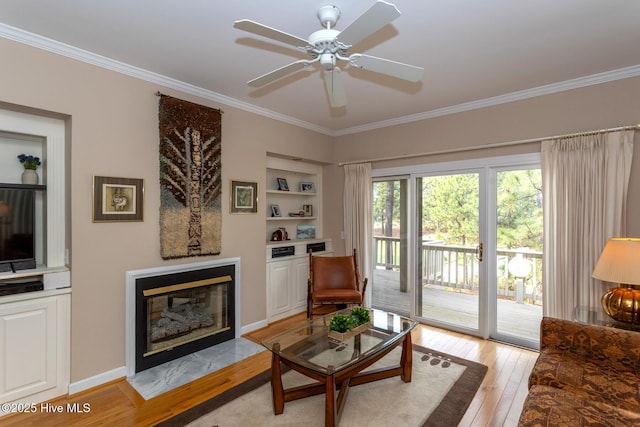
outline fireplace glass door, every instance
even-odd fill
[[[220,279],[212,279],[203,281],[187,283],[148,290],[143,292],[146,298],[147,316],[147,331],[145,356],[169,349],[211,335],[230,330],[227,308],[228,306],[229,282],[219,283],[209,283]]]

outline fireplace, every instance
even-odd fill
[[[127,272],[127,369],[129,377],[142,371],[228,340],[239,337],[238,317],[239,259],[232,259]]]

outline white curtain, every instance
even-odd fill
[[[348,256],[356,248],[358,267],[362,277],[371,277],[370,271],[372,220],[372,186],[371,163],[344,165],[345,182],[344,191],[344,232],[345,252]],[[371,287],[365,294],[365,305],[370,306]]]
[[[605,290],[603,283],[590,277],[606,241],[611,237],[625,236],[626,215],[626,203],[633,149],[633,131],[590,134],[551,140],[542,142],[542,172],[544,223],[544,296],[543,307],[544,315],[573,321],[575,307],[600,307],[600,299]]]

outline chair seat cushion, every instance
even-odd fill
[[[362,304],[362,296],[357,290],[347,289],[321,289],[315,291],[312,296],[313,303],[330,303],[335,302],[359,304]]]
[[[518,427],[560,426],[590,427],[595,426],[607,426],[626,427],[640,424],[640,413],[630,411],[602,402],[598,402],[555,387],[540,385],[534,385],[530,389],[523,406],[523,410],[519,419]]]

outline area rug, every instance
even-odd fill
[[[221,111],[167,96],[161,95],[159,104],[160,208],[160,238],[162,259],[167,259],[220,254],[221,248]]]
[[[477,391],[487,371],[487,366],[414,345],[413,357],[412,382],[406,383],[396,377],[356,386],[350,389],[339,425],[348,427],[395,426],[451,427],[459,423]],[[324,426],[324,394],[285,403],[284,414],[274,416],[269,370],[226,392],[159,424],[159,427],[189,426],[193,427],[274,426]],[[282,376],[285,388],[311,382],[308,378],[290,370]],[[397,364],[400,359],[399,347],[368,369]]]

